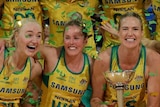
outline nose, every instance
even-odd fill
[[[74,39],[70,39],[70,44],[73,44],[74,43]]]
[[[33,36],[32,41],[33,43],[37,43],[41,40],[35,36]]]
[[[131,36],[133,35],[133,30],[131,29],[128,30],[128,35]]]

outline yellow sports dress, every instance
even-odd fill
[[[7,74],[6,73],[7,71],[5,70],[8,70],[6,66],[4,65],[1,71],[0,72],[0,79],[1,77],[0,84],[0,107],[20,107],[20,100],[22,96],[25,92],[28,84],[29,78],[30,80],[31,67],[31,63],[29,58],[28,58],[24,67],[23,70],[19,71],[16,71],[12,73],[9,77],[6,77]],[[8,53],[6,49],[5,51],[5,55],[6,57]]]
[[[87,43],[84,51],[91,56],[97,56],[95,40],[94,42],[94,36],[93,27],[90,15],[93,13],[94,9],[98,7],[98,0],[88,0],[88,2],[85,1],[87,0],[73,0],[73,2],[60,0],[42,0],[41,4],[45,10],[44,12],[49,19],[50,29],[50,35],[49,44],[53,45],[54,47],[58,47],[63,45],[63,34],[64,26],[67,21],[71,20],[72,13],[73,14],[77,12],[81,14],[82,15],[82,19],[84,19],[84,22],[88,23],[86,25],[86,26],[88,29],[87,33],[90,35],[93,35],[88,39],[88,43]],[[72,17],[73,19],[75,18],[73,17]]]
[[[155,39],[159,41],[160,41],[160,8],[159,10],[160,6],[160,2],[155,0],[152,0],[152,7],[154,12],[156,16],[156,21],[157,21],[155,33],[156,31],[157,35],[155,35]]]
[[[88,57],[85,53],[84,56],[84,64],[82,69],[79,73],[75,73],[70,70],[67,66],[65,61],[64,52],[66,51],[62,50],[60,56],[60,58],[56,66],[56,67],[51,73],[43,75],[43,80],[41,90],[42,88],[42,96],[41,100],[40,107],[79,107],[79,103],[80,105],[82,95],[84,94],[87,88],[90,81],[90,66]]]
[[[122,0],[102,0],[103,8],[103,9],[105,13],[105,15],[108,19],[105,20],[109,21],[112,26],[113,27],[117,29],[118,24],[119,20],[119,17],[123,14],[127,12],[133,11],[134,12],[138,13],[141,17],[143,21],[143,25],[144,35],[142,36],[149,38],[150,38],[149,31],[145,18],[144,13],[144,0],[128,0],[130,1],[124,0],[126,1]],[[104,50],[108,47],[113,46],[119,44],[119,41],[117,37],[117,39],[112,35],[106,31],[104,36],[105,39],[103,43],[102,48],[101,50],[103,51]]]
[[[0,22],[0,37],[6,38],[10,37],[11,33],[12,35],[13,26],[15,22],[15,20],[21,20],[23,18],[32,18],[36,19],[39,23],[40,24],[42,25],[42,9],[38,0],[3,0],[1,2],[3,1],[4,5],[3,10],[2,9],[3,14],[2,18]]]
[[[142,46],[141,51],[139,56],[139,60],[136,65],[133,69],[135,73],[132,80],[124,87],[124,106],[122,107],[146,107],[145,94],[146,87],[145,78],[145,74],[146,58],[146,50],[144,46]],[[121,69],[119,64],[118,51],[118,47],[120,46],[113,46],[112,49],[111,56],[110,69],[111,73],[113,71],[120,71]],[[105,96],[105,100],[110,102],[111,103],[113,101],[117,101],[116,95],[116,91],[113,87],[113,85],[107,85],[106,93]]]

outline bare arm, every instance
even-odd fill
[[[31,74],[31,78],[28,84],[27,91],[26,89],[26,94],[24,96],[25,100],[22,102],[24,102],[22,106],[25,107],[32,107],[38,105],[39,101],[38,103],[38,99],[40,95],[41,90],[40,89],[41,84],[42,80],[41,76],[42,72],[42,68],[39,62],[33,59],[31,59],[32,65]],[[32,94],[32,96],[26,97],[31,94]]]
[[[101,102],[103,102],[104,88],[105,83],[106,85],[106,79],[105,81],[104,75],[103,73],[109,69],[109,68],[108,64],[109,66],[108,60],[109,62],[109,56],[104,54],[106,54],[106,52],[102,52],[96,60],[95,60],[93,69],[92,82],[93,92],[91,102],[91,106],[94,107],[101,107]],[[103,105],[104,107],[106,106],[104,105]]]
[[[0,53],[4,51],[5,45],[5,40],[1,39],[0,40]]]
[[[147,53],[147,60],[148,72],[145,73],[147,73],[148,81],[147,87],[148,99],[147,107],[159,107],[160,105],[159,106],[160,96],[160,83],[159,85],[160,77],[160,65],[159,67],[160,61],[160,55],[157,53],[149,50]]]

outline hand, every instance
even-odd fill
[[[99,105],[101,106],[99,107],[115,107],[116,103],[117,102],[114,102],[108,105],[104,104]]]
[[[110,23],[106,22],[107,23],[103,23],[102,26],[99,27],[110,33],[115,36],[112,37],[117,38],[118,38],[118,31],[114,28],[112,27]]]
[[[109,103],[108,101],[102,102],[102,100],[98,98],[92,98],[90,104],[91,102],[91,106],[94,107],[115,107],[115,106],[117,102],[115,102]]]

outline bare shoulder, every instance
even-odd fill
[[[160,54],[155,51],[154,51],[150,49],[146,49],[146,67],[147,65],[146,69],[147,67],[146,72],[149,77],[149,73],[157,73],[157,70],[160,74],[159,70],[160,72],[160,65],[159,67],[160,61]]]
[[[97,58],[94,63],[94,69],[98,69],[97,70],[99,69],[99,72],[103,72],[108,70],[109,69],[110,57],[111,52],[111,48],[108,49],[100,53],[99,54]]]
[[[146,48],[146,54],[147,60],[147,64],[152,65],[153,65],[158,62],[160,62],[160,54],[157,52],[151,49]]]
[[[46,45],[42,45],[39,50],[43,57],[43,58],[50,57],[54,57],[56,54],[60,52],[60,48],[56,48],[52,46]]]
[[[100,61],[107,62],[110,60],[111,48],[108,48],[108,49],[102,52],[100,52],[96,60]]]

